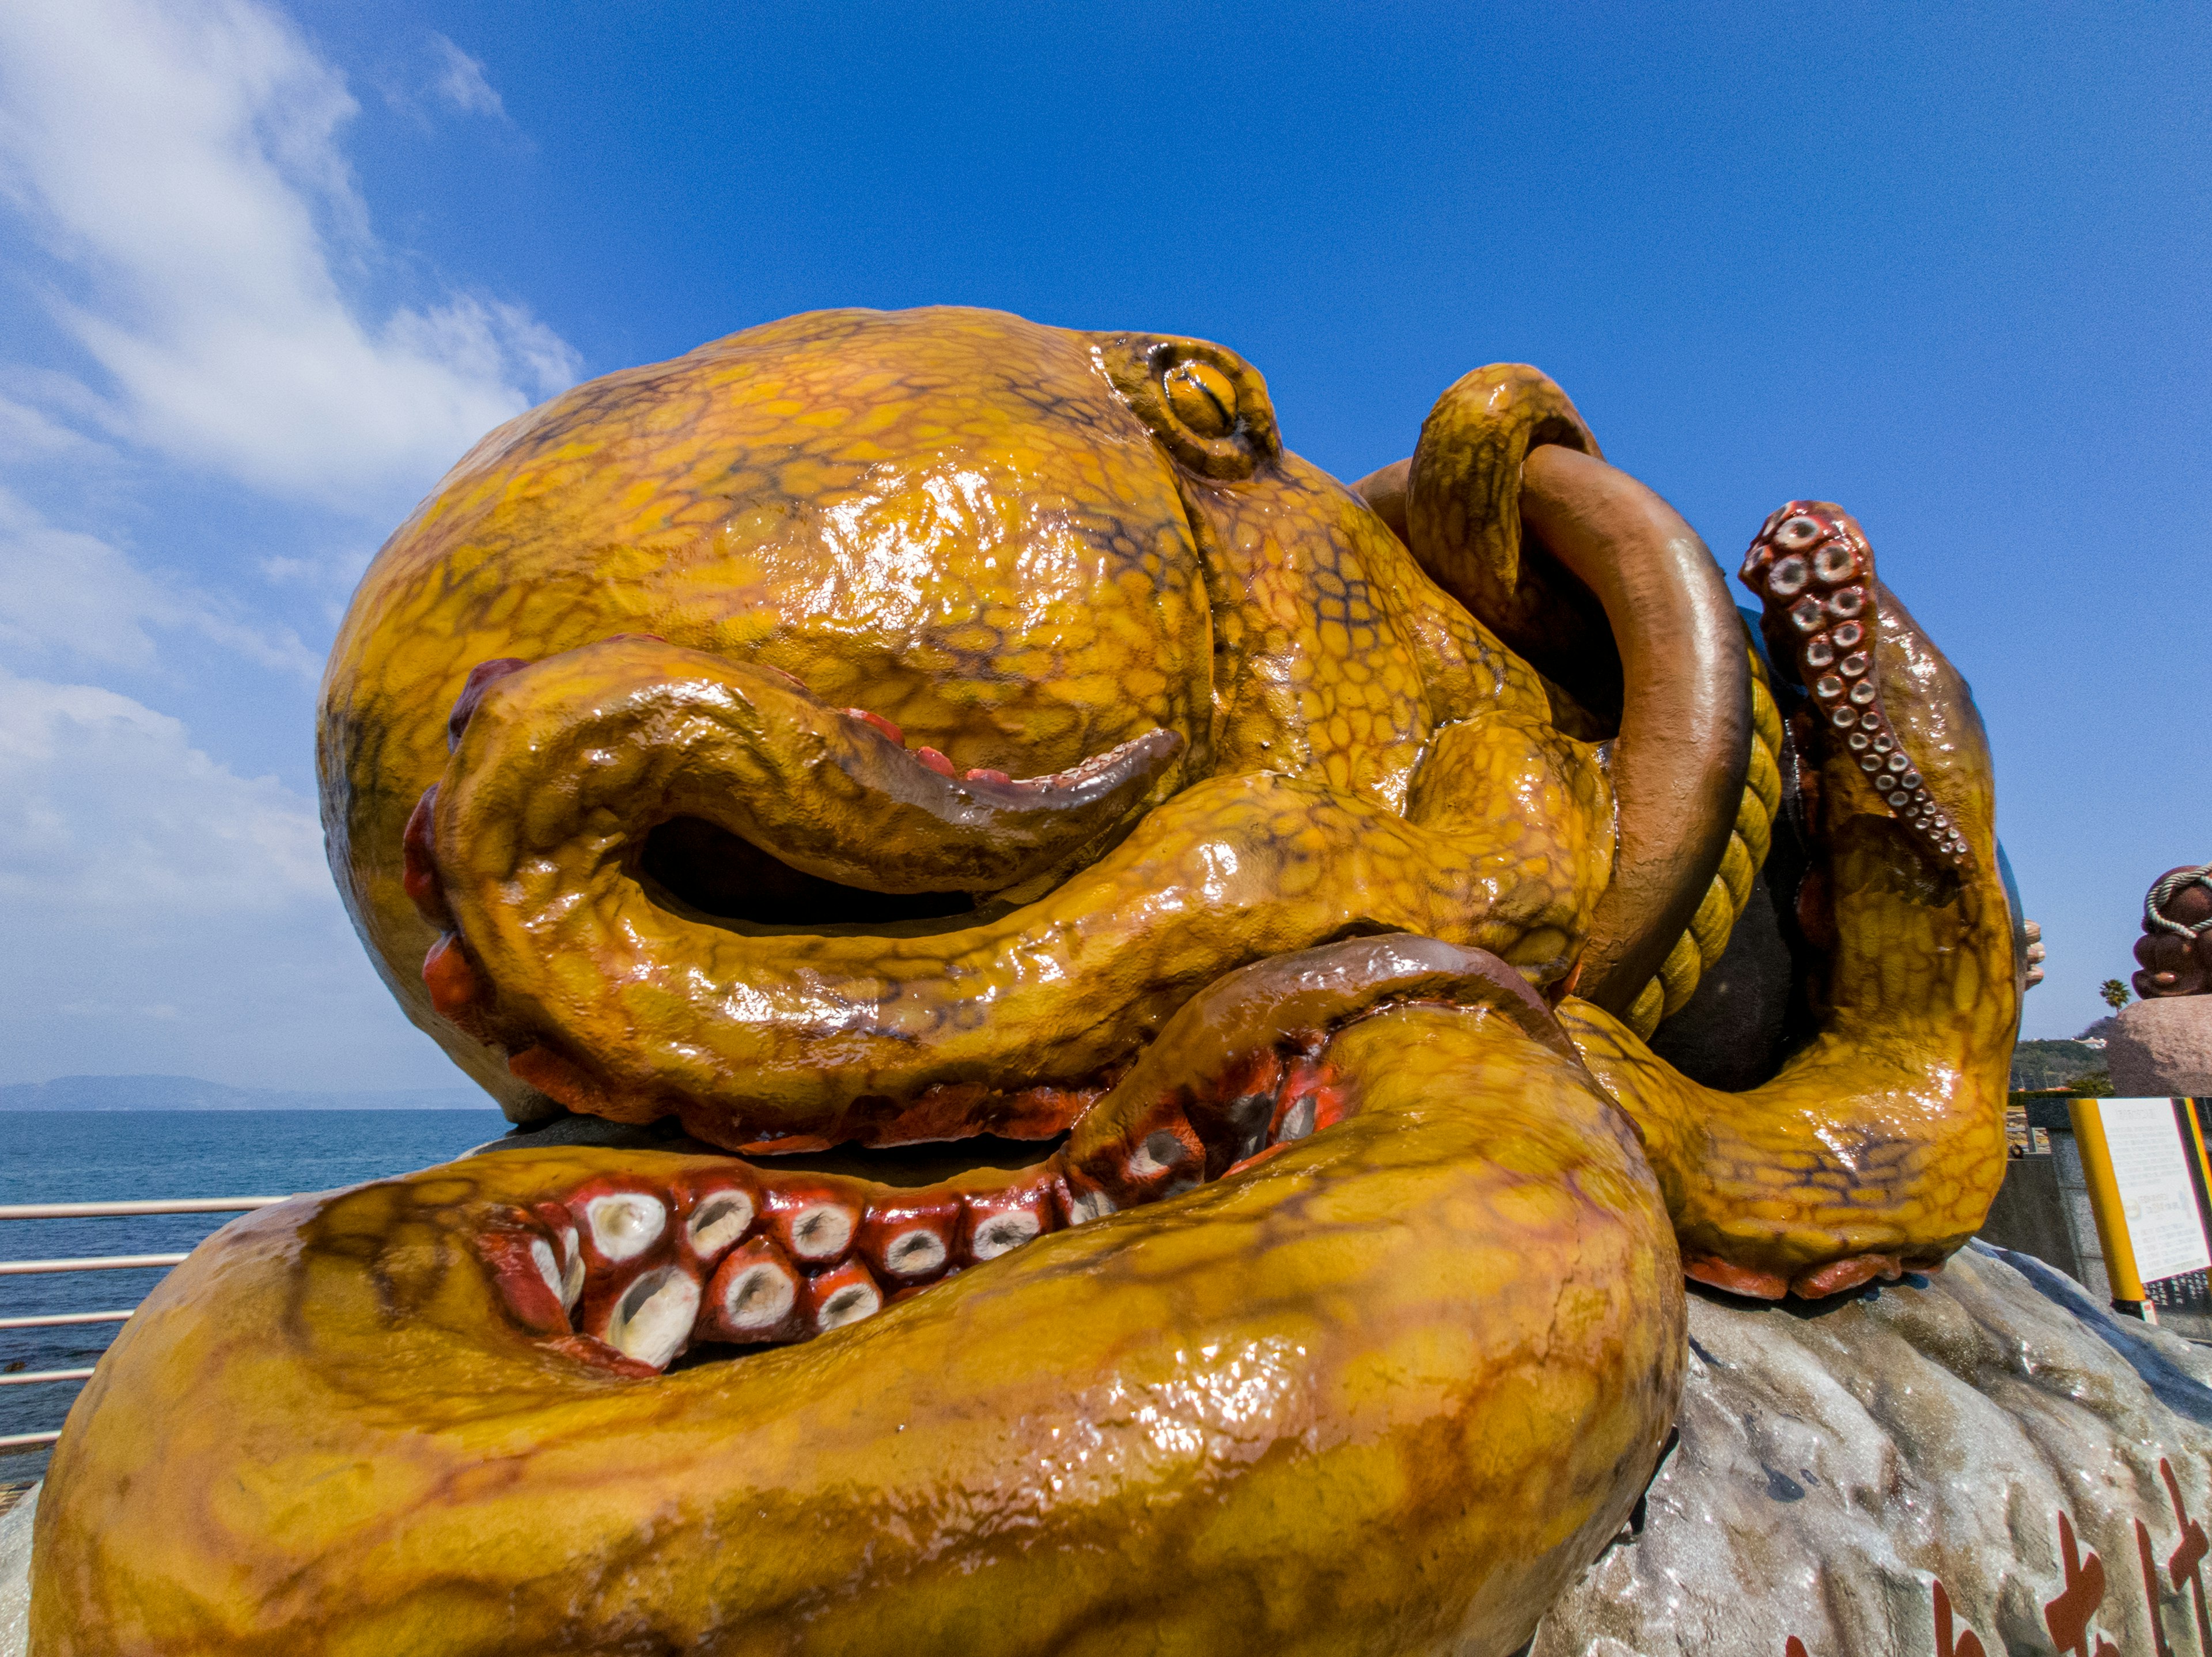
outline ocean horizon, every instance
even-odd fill
[[[0,1084],[0,1112],[30,1112],[309,1111],[459,1110],[497,1107],[489,1095],[464,1081],[438,1087],[347,1090],[246,1087],[177,1075],[71,1075],[41,1081]]]
[[[303,1108],[174,1106],[137,1110],[108,1106],[40,1110],[15,1106],[0,1122],[0,1204],[276,1196],[328,1190],[434,1166],[501,1136],[509,1125],[488,1097],[460,1108],[323,1106]],[[18,1221],[0,1223],[0,1257],[13,1260],[187,1252],[237,1215],[205,1215]],[[136,1306],[167,1275],[161,1268],[0,1277],[0,1317],[125,1309]],[[122,1325],[103,1324],[0,1331],[0,1374],[80,1368],[94,1365]],[[0,1387],[0,1436],[58,1429],[79,1389],[70,1382]],[[0,1452],[0,1486],[42,1477],[46,1451]]]

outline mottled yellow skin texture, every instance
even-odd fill
[[[1985,735],[1966,685],[1894,597],[1886,593],[1875,639],[1891,719],[1972,849],[1962,873],[1932,863],[1838,745],[1820,772],[1816,807],[1836,929],[1825,1030],[1764,1087],[1724,1094],[1690,1082],[1603,1011],[1570,997],[1560,1016],[1594,1071],[1640,1124],[1692,1273],[1743,1293],[1827,1295],[1899,1265],[1936,1265],[1977,1231],[2002,1180],[2006,1161],[2002,1116],[2021,993],[2008,901],[1997,871],[1993,777]]]
[[[1666,1437],[1683,1362],[1681,1282],[1659,1195],[1626,1122],[1578,1066],[1485,1009],[1405,1007],[1351,1026],[1326,1054],[1356,1084],[1348,1118],[1244,1173],[1042,1240],[821,1341],[645,1380],[602,1380],[536,1345],[507,1317],[462,1240],[485,1210],[559,1192],[604,1168],[672,1175],[702,1159],[593,1151],[503,1154],[276,1209],[232,1225],[169,1278],[128,1327],[77,1409],[100,1429],[66,1436],[40,1511],[33,1648],[44,1657],[149,1652],[250,1657],[579,1652],[1111,1654],[1509,1652],[1627,1516]]]
[[[1681,1381],[1685,1271],[1745,1293],[1837,1293],[1869,1275],[1936,1263],[1978,1224],[2001,1172],[2004,1053],[2018,1012],[1987,758],[1965,686],[1885,596],[1875,647],[1903,742],[1971,849],[1939,869],[1860,778],[1836,759],[1806,794],[1833,958],[1820,988],[1826,1029],[1767,1086],[1741,1096],[1700,1089],[1656,1058],[1638,1033],[1681,1006],[1742,911],[1782,802],[1779,714],[1760,674],[1732,728],[1753,734],[1740,800],[1698,796],[1698,820],[1735,825],[1709,890],[1623,1022],[1570,993],[1619,839],[1601,717],[1505,646],[1423,571],[1431,513],[1511,581],[1499,623],[1537,640],[1588,639],[1589,595],[1523,547],[1514,502],[1530,442],[1591,451],[1565,395],[1530,369],[1487,369],[1451,406],[1470,458],[1425,436],[1423,478],[1469,479],[1458,518],[1430,496],[1407,546],[1365,501],[1281,448],[1264,385],[1221,347],[1046,328],[984,311],[801,316],[580,387],[489,436],[384,549],[347,618],[325,684],[320,765],[332,864],[373,954],[413,1017],[521,1119],[563,1106],[631,1122],[679,1119],[753,1162],[653,1151],[510,1150],[322,1197],[226,1227],[166,1282],[118,1338],[71,1414],[36,1520],[33,1654],[1508,1653],[1617,1531],[1656,1465]],[[840,901],[952,899],[897,918],[790,921],[709,911],[647,866],[647,835],[699,819],[757,877]],[[1070,1136],[1020,1167],[969,1169],[917,1194],[888,1147],[995,1132]],[[653,1254],[622,1255],[589,1205],[623,1179],[658,1191]],[[753,1230],[694,1246],[712,1179],[751,1181]],[[749,1333],[738,1269],[785,1271],[783,1323]],[[622,1323],[658,1283],[692,1297],[670,1344]],[[816,1256],[803,1205],[847,1203],[852,1235]],[[828,1316],[833,1282],[881,1294],[860,1318]],[[762,1152],[870,1147],[812,1171]],[[928,1271],[899,1279],[899,1234],[937,1251]]]
[[[438,819],[441,873],[467,945],[497,990],[510,1051],[540,1043],[604,1090],[562,1102],[638,1117],[689,1105],[687,1124],[726,1143],[834,1125],[852,1095],[952,1081],[1081,1085],[1203,983],[1247,960],[1360,924],[1480,942],[1555,978],[1606,878],[1611,806],[1589,746],[1553,734],[1538,679],[1429,580],[1364,503],[1280,447],[1260,377],[1217,346],[1048,329],[994,313],[948,310],[800,316],[577,388],[486,438],[379,555],[347,616],[325,685],[321,758],[331,862],[374,954],[408,1011],[520,1118],[552,1108],[507,1071],[501,1054],[432,1013],[419,972],[436,934],[402,893],[401,829],[424,789],[451,775]],[[623,632],[794,678],[827,707],[863,706],[967,769],[1049,774],[1158,728],[1186,744],[1150,795],[1144,833],[1054,894],[1054,909],[921,938],[747,937],[655,910],[645,947],[625,931],[641,915],[618,851],[585,833],[603,778],[479,751],[568,732],[586,752],[608,727],[536,712],[541,698],[590,698],[587,664],[550,664],[496,686],[449,766],[445,719],[471,667],[490,658],[548,659]],[[1164,399],[1117,391],[1162,349],[1222,363],[1237,423],[1227,438],[1192,433]],[[1083,954],[1091,989],[1042,997],[1030,945]],[[1432,763],[1416,815],[1476,836],[1449,844],[1402,820],[1424,753],[1442,728],[1463,723]],[[955,1004],[984,1026],[963,1044],[902,1053],[916,1024],[941,1022]],[[672,973],[698,1017],[660,1018],[653,1002]],[[487,819],[542,828],[542,844],[481,829]],[[809,1035],[829,1019],[852,1033],[830,1056]],[[549,984],[578,949],[606,964]],[[701,987],[759,986],[732,1008]],[[1245,890],[1271,911],[1243,921]]]

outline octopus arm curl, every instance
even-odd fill
[[[1047,1235],[819,1341],[653,1375],[569,1333],[549,1280],[500,1270],[505,1244],[526,1235],[550,1263],[591,1200],[678,1195],[675,1221],[619,1266],[701,1276],[753,1246],[723,1234],[696,1261],[705,1206],[682,1202],[745,1165],[652,1153],[505,1152],[270,1210],[228,1228],[167,1280],[119,1337],[64,1434],[39,1515],[32,1642],[42,1657],[155,1648],[174,1657],[422,1653],[471,1657],[550,1651],[878,1652],[1509,1653],[1620,1526],[1656,1461],[1681,1382],[1684,1307],[1673,1240],[1632,1132],[1507,968],[1439,945],[1393,939],[1352,943],[1218,985],[1162,1037],[1168,1051],[1248,1066],[1312,1029],[1341,1119],[1200,1188]],[[585,1319],[613,1266],[589,1249]],[[1390,985],[1437,1001],[1374,1008]]]
[[[1795,503],[1771,520],[1762,542],[1814,513],[1863,554],[1848,619],[1860,619],[1871,659],[1840,683],[1879,684],[1878,696],[1824,695],[1817,673],[1801,730],[1819,757],[1813,816],[1827,865],[1814,890],[1835,893],[1825,1027],[1771,1082],[1743,1093],[1717,1092],[1685,1079],[1604,1009],[1570,997],[1559,1014],[1592,1069],[1642,1127],[1692,1277],[1756,1297],[1832,1295],[1875,1277],[1933,1268],[1978,1228],[2005,1169],[2002,1113],[2020,1000],[2010,912],[1996,857],[1992,767],[1968,687],[1898,601],[1876,584],[1858,527],[1835,508]],[[1808,637],[1818,628],[1790,620],[1804,592],[1786,570],[1781,592],[1766,589],[1771,617]]]
[[[573,1107],[636,1121],[678,1112],[695,1136],[738,1149],[768,1142],[896,1142],[942,1133],[946,1088],[964,1109],[988,1093],[980,1126],[1037,1137],[1066,1125],[1066,1112],[1038,1118],[1036,1089],[1095,1097],[1097,1080],[1195,990],[1247,961],[1363,930],[1402,930],[1484,947],[1548,978],[1564,972],[1602,887],[1612,801],[1591,749],[1522,714],[1494,712],[1444,732],[1407,819],[1321,783],[1264,775],[1208,779],[1160,804],[1114,850],[1034,903],[908,935],[757,935],[655,903],[630,873],[647,832],[678,810],[711,813],[741,832],[762,833],[744,760],[793,745],[839,783],[850,774],[814,759],[822,744],[808,700],[782,691],[794,713],[764,741],[732,742],[723,710],[731,686],[763,704],[775,687],[665,645],[625,641],[586,647],[500,679],[468,724],[438,789],[422,903],[447,930],[423,968],[440,1011],[508,1050],[513,1071]],[[852,834],[849,855],[911,862],[914,837]]]
[[[1680,1005],[1740,912],[1756,862],[1719,879],[1737,838],[1765,844],[1764,819],[1739,836],[1748,794],[1765,799],[1753,771],[1755,703],[1738,619],[1706,547],[1656,493],[1599,459],[1595,442],[1562,390],[1531,367],[1504,363],[1471,372],[1445,392],[1428,417],[1413,457],[1356,485],[1436,580],[1551,679],[1573,679],[1581,695],[1618,716],[1610,769],[1620,813],[1613,867],[1573,976],[1578,992],[1650,1032],[1664,1004]]]

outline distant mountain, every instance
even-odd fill
[[[237,1087],[185,1075],[70,1075],[44,1082],[0,1085],[0,1112],[214,1111],[312,1110],[492,1109],[494,1102],[483,1093],[466,1087],[428,1088],[362,1092],[338,1092]]]

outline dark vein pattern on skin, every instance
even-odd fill
[[[486,437],[380,552],[343,627],[324,685],[319,756],[331,863],[372,955],[410,1014],[520,1120],[568,1109],[683,1130],[723,1153],[520,1148],[271,1209],[219,1232],[128,1323],[70,1418],[36,1519],[33,1654],[979,1653],[1511,1653],[1623,1523],[1660,1457],[1682,1382],[1685,1274],[1744,1294],[1816,1297],[1939,1262],[1977,1227],[2002,1169],[2002,1089],[2021,984],[1995,852],[1990,761],[1967,688],[1863,561],[1881,712],[1959,846],[1875,789],[1800,652],[1752,668],[1686,525],[1609,466],[1560,389],[1522,364],[1478,369],[1441,399],[1412,460],[1346,489],[1285,449],[1259,373],[1218,344],[948,310],[799,316],[579,387]],[[1697,1087],[1644,1045],[1727,945],[1785,807],[1812,848],[1797,916],[1826,953],[1801,993],[1819,1034],[1751,1093]],[[1608,1007],[1574,993],[1605,913]],[[1696,703],[1675,762],[1644,719]],[[1650,617],[1713,615],[1669,659]]]

